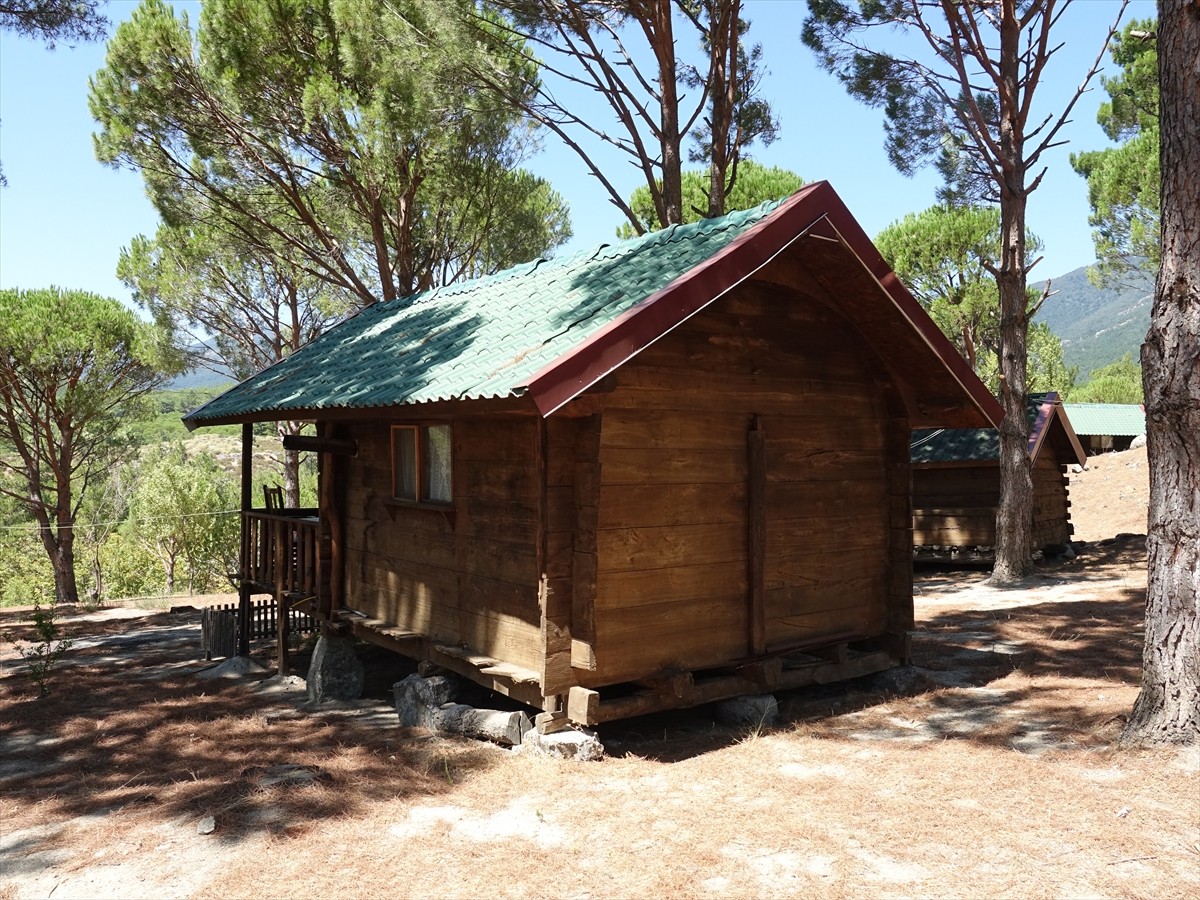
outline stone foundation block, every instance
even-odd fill
[[[312,656],[306,681],[308,698],[311,703],[355,700],[361,696],[365,681],[364,669],[355,652],[355,639],[350,636],[334,636],[320,635]]]

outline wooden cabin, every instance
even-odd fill
[[[964,549],[993,548],[996,540],[996,517],[1000,493],[999,436],[997,429],[936,429],[914,431],[912,443],[914,545],[924,557],[930,547]],[[1071,540],[1068,465],[1086,465],[1086,455],[1056,392],[1031,394],[1026,407],[1030,426],[1028,446],[1034,490],[1032,521],[1033,547],[1052,553],[1060,552]]]
[[[253,487],[243,473],[243,594],[262,589],[313,604],[329,633],[339,630],[448,669],[535,707],[587,724],[734,696],[867,674],[906,661],[913,618],[909,440],[913,427],[986,427],[1000,422],[999,406],[892,273],[828,183],[815,183],[784,201],[513,269],[365,309],[292,355],[185,417],[189,427],[241,422],[248,442],[251,423],[296,418],[315,422],[317,435],[289,443],[321,453],[318,515],[250,509]]]

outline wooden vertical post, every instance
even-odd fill
[[[549,466],[550,446],[549,427],[545,418],[538,418],[534,447],[535,467],[538,475],[537,516],[535,541],[539,582],[538,597],[542,651],[540,682],[543,696],[542,705],[545,711],[557,710],[557,694],[573,683],[571,668],[571,631],[560,612],[552,610],[549,583]]]
[[[887,633],[892,636],[897,657],[901,663],[907,664],[911,653],[909,633],[914,626],[913,575],[913,514],[910,440],[911,436],[910,424],[905,416],[890,411],[886,435],[888,457],[887,462],[889,530],[887,620]]]
[[[252,509],[253,462],[253,427],[251,423],[243,423],[241,434],[241,482],[240,486],[241,532],[242,537],[239,564],[239,578],[238,591],[239,595],[237,652],[239,656],[249,656],[251,586],[247,580],[251,552],[246,533],[248,527],[246,514]]]
[[[748,606],[749,646],[751,655],[762,655],[766,650],[765,569],[766,541],[766,485],[765,432],[760,415],[755,415],[750,429],[747,434],[748,467],[748,523]]]
[[[576,517],[574,527],[572,565],[572,605],[570,627],[572,642],[572,667],[595,669],[595,609],[598,563],[596,530],[601,476],[599,461],[602,415],[595,414],[582,419],[577,439],[574,476],[574,502]]]
[[[331,479],[336,469],[336,455],[320,451],[317,455],[318,463],[318,508],[317,565],[317,618],[322,621],[330,621],[332,617],[333,602],[332,598],[330,516],[332,512],[333,494]],[[323,422],[317,422],[317,433],[319,438],[329,438],[332,426]]]
[[[327,516],[330,539],[329,578],[330,589],[329,606],[330,621],[336,617],[343,606],[344,592],[344,533],[343,500],[344,492],[341,488],[345,467],[344,462],[334,454],[324,454],[328,486],[321,514],[323,518]],[[330,437],[337,437],[337,426],[329,425]]]
[[[548,528],[547,515],[548,493],[548,456],[547,449],[548,437],[546,420],[538,416],[534,448],[534,461],[538,479],[537,514],[535,548],[539,578],[544,577],[546,572],[547,550],[547,532]],[[544,617],[546,611],[544,606],[541,611]]]
[[[290,675],[290,666],[288,640],[289,623],[290,591],[286,574],[290,567],[291,538],[290,529],[287,523],[281,520],[272,521],[273,528],[276,616],[278,666],[277,674],[283,676]]]

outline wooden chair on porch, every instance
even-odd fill
[[[278,511],[283,509],[283,487],[276,485],[268,485],[264,484],[263,489],[266,509],[272,511]]]

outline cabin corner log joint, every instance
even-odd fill
[[[251,511],[247,468],[243,475],[242,587],[311,596],[325,625],[458,673],[537,708],[585,725],[757,691],[826,683],[907,662],[913,617],[909,439],[913,427],[995,427],[1000,408],[888,268],[829,185],[817,182],[784,201],[660,232],[564,259],[541,260],[473,282],[367,308],[289,357],[186,416],[189,426],[241,422],[246,441],[252,422],[304,418],[316,422],[320,502],[317,510]]]

